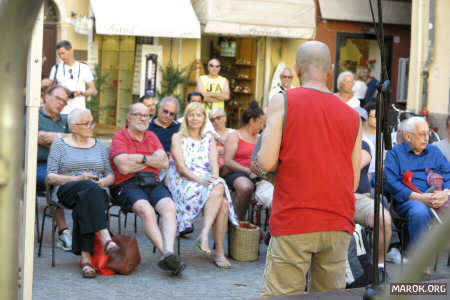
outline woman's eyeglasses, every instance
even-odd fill
[[[83,123],[73,124],[74,125],[82,126],[87,128],[88,127],[95,127],[96,124],[95,121],[90,121],[92,122],[87,122]]]
[[[225,116],[218,116],[210,118],[211,123],[213,123],[218,120],[222,118],[223,117]]]
[[[209,64],[209,67],[214,68],[219,68],[222,66],[220,65]]]

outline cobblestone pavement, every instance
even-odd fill
[[[49,218],[46,222],[41,257],[37,257],[38,244],[36,242],[34,264],[33,299],[40,300],[49,300],[134,299],[253,299],[258,298],[262,282],[265,262],[266,246],[261,243],[259,259],[254,262],[239,262],[230,260],[234,268],[229,270],[219,269],[213,265],[211,259],[203,255],[194,249],[195,239],[199,233],[202,223],[199,217],[195,224],[195,231],[186,238],[181,238],[181,256],[188,266],[179,278],[160,270],[157,266],[160,254],[152,252],[153,246],[143,233],[142,225],[138,217],[138,231],[135,235],[132,214],[130,214],[127,229],[122,228],[122,233],[136,236],[142,258],[141,262],[131,275],[98,276],[94,279],[85,279],[81,277],[80,270],[78,266],[79,257],[56,248],[56,268],[51,267],[51,224]],[[437,271],[432,273],[432,279],[450,278],[450,270],[447,266],[448,251],[441,254]],[[401,268],[397,265],[387,264],[388,272],[392,275]],[[42,197],[38,201],[40,216],[40,220],[45,201]],[[117,218],[112,218],[112,231],[117,234]],[[71,228],[71,212],[66,210],[66,219]]]
[[[266,246],[261,243],[259,259],[254,262],[238,262],[230,259],[233,268],[228,270],[217,268],[207,256],[203,255],[194,248],[196,238],[200,231],[202,223],[199,217],[195,224],[195,232],[181,239],[181,257],[187,263],[187,267],[180,277],[175,277],[160,270],[156,265],[161,255],[152,252],[153,246],[144,234],[141,221],[138,217],[138,234],[134,233],[133,215],[130,213],[126,230],[122,226],[122,233],[136,236],[142,259],[138,267],[129,275],[98,276],[93,279],[82,279],[78,265],[79,257],[71,253],[56,249],[56,267],[51,268],[51,221],[47,218],[41,257],[37,257],[38,244],[36,242],[34,264],[33,299],[81,300],[102,299],[244,299],[257,298],[261,287],[265,261]],[[111,218],[111,228],[113,233],[117,233],[117,218]],[[39,201],[40,220],[45,201],[42,197]],[[69,227],[71,227],[71,212],[66,210],[66,217]],[[212,236],[209,244],[212,248]]]

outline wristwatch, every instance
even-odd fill
[[[146,155],[143,155],[142,164],[146,164],[147,160]]]

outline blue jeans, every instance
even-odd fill
[[[38,162],[37,165],[37,178],[36,183],[37,187],[37,191],[44,191],[46,190],[45,183],[45,179],[47,172],[47,163],[45,162]]]
[[[430,209],[426,205],[421,202],[414,200],[408,200],[403,203],[396,206],[396,211],[402,216],[408,219],[408,228],[410,245],[414,245],[417,240],[427,229],[431,222],[432,215]]]

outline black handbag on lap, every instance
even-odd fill
[[[136,174],[136,178],[137,182],[140,187],[153,187],[157,185],[158,181],[157,174],[152,172],[140,172]]]

